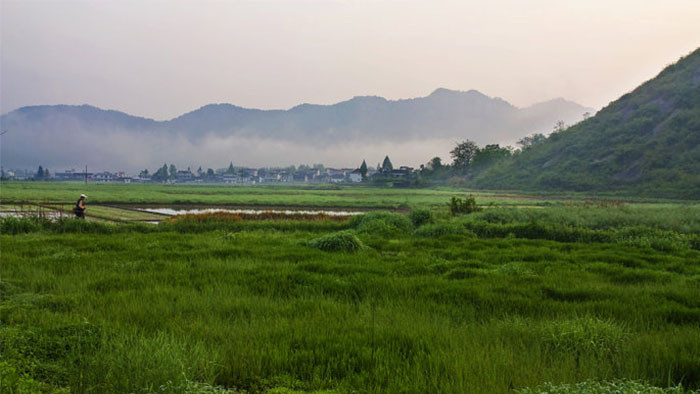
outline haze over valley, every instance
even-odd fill
[[[460,91],[439,88],[426,97],[398,100],[390,100],[374,96],[361,96],[332,105],[301,104],[288,110],[264,110],[243,108],[229,104],[210,104],[167,121],[158,121],[87,105],[77,106],[60,105],[23,107],[2,116],[2,127],[13,131],[3,137],[3,164],[8,167],[33,168],[39,163],[53,169],[89,167],[93,169],[136,171],[160,166],[164,162],[187,166],[225,166],[230,162],[247,166],[282,166],[318,163],[341,167],[355,167],[364,159],[373,165],[389,154],[397,163],[417,166],[437,155],[447,158],[456,141],[469,139],[481,144],[499,143],[506,146],[531,133],[550,133],[558,120],[570,124],[581,121],[585,113],[592,113],[593,109],[559,98],[520,109],[500,98],[492,98],[476,90]]]

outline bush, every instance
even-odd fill
[[[433,216],[431,211],[427,209],[415,209],[410,212],[409,217],[414,226],[418,227],[425,224],[432,223],[433,221]]]
[[[414,227],[407,216],[401,214],[384,211],[376,211],[363,215],[359,215],[352,218],[350,224],[360,233],[389,236],[401,233],[407,233]]]
[[[450,211],[453,216],[461,214],[468,214],[479,211],[481,209],[477,207],[475,199],[471,197],[463,199],[452,196],[450,203]]]
[[[352,231],[342,231],[322,236],[311,240],[307,245],[314,248],[328,252],[340,252],[353,253],[365,248],[364,245]]]
[[[462,225],[458,223],[438,223],[436,224],[427,224],[420,227],[414,232],[414,236],[425,238],[435,238],[450,234],[477,237],[472,231],[468,230]]]

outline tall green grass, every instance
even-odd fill
[[[6,392],[18,391],[22,386],[78,392],[181,392],[215,390],[266,392],[333,390],[337,392],[500,392],[539,387],[546,382],[573,385],[583,382],[643,381],[657,387],[700,388],[700,253],[692,250],[661,251],[622,244],[587,243],[511,238],[482,239],[462,236],[413,237],[411,227],[405,232],[358,232],[356,237],[368,247],[352,253],[330,253],[307,246],[325,232],[312,229],[294,231],[269,227],[240,230],[168,231],[153,225],[157,232],[61,233],[46,231],[25,235],[0,235],[2,250],[0,292],[0,349]],[[371,221],[393,222],[394,217],[376,213]],[[364,221],[357,218],[352,231]]]

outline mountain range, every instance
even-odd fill
[[[225,166],[229,163],[260,166],[318,162],[340,166],[355,165],[363,159],[378,160],[388,154],[398,162],[416,165],[450,149],[456,140],[471,139],[481,144],[494,143],[512,143],[526,134],[551,131],[556,121],[575,123],[594,110],[560,98],[520,109],[500,98],[492,98],[474,90],[458,91],[441,88],[427,96],[412,99],[392,100],[374,96],[362,96],[331,105],[302,104],[287,110],[270,110],[250,109],[228,104],[210,104],[167,121],[159,121],[86,105],[47,105],[23,107],[3,115],[0,120],[3,130],[10,130],[2,139],[3,166],[34,167],[40,164],[56,169],[87,164],[92,168],[136,170],[140,168],[159,166],[166,162],[181,165]]]

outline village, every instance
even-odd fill
[[[394,169],[387,156],[383,164],[368,168],[365,163],[357,168],[328,168],[321,164],[293,166],[282,168],[262,168],[236,167],[232,163],[226,168],[204,170],[200,167],[194,171],[189,167],[183,170],[178,170],[175,165],[165,165],[154,172],[144,169],[137,175],[130,175],[123,171],[112,171],[90,172],[87,168],[78,170],[74,169],[52,172],[40,166],[37,171],[21,170],[2,170],[2,178],[8,180],[67,181],[106,183],[151,183],[186,184],[190,183],[244,185],[275,184],[295,184],[352,183],[371,182],[375,183],[392,182],[411,182],[418,174],[412,167],[404,166]]]

